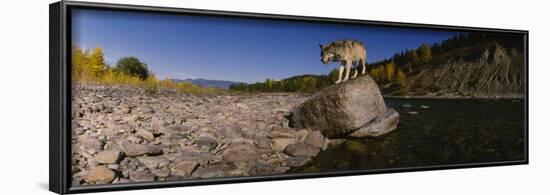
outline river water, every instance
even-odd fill
[[[308,164],[291,171],[293,172],[316,172],[396,168],[488,162],[519,160],[525,159],[524,99],[504,99],[498,100],[482,99],[408,99],[386,98],[386,105],[395,109],[400,113],[400,120],[396,130],[384,136],[376,138],[347,140],[343,144],[331,146],[316,157]],[[411,104],[413,108],[400,108],[405,103]],[[421,109],[421,105],[429,106],[429,109]],[[411,111],[418,114],[410,114]]]

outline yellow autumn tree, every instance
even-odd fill
[[[418,64],[419,60],[419,58],[416,50],[412,49],[414,50],[409,51],[409,55],[410,61],[412,64],[413,65],[414,65]]]
[[[106,70],[106,66],[104,58],[104,54],[102,48],[98,47],[97,47],[92,50],[92,51],[89,56],[88,61],[86,68],[86,72],[90,75],[87,76],[90,76],[95,79],[101,78],[104,74]]]
[[[305,83],[306,87],[306,92],[312,92],[316,91],[317,87],[317,79],[316,79],[312,77],[305,77],[303,82]]]
[[[418,50],[419,62],[423,64],[428,63],[432,60],[432,52],[430,46],[426,44],[422,44]]]
[[[385,72],[386,78],[388,81],[392,81],[395,73],[395,65],[393,61],[391,62],[387,64],[386,63]]]
[[[378,80],[378,77],[377,72],[375,68],[373,68],[369,71],[369,75],[374,79],[372,80],[376,80],[374,81]]]
[[[82,79],[86,72],[86,68],[88,61],[88,56],[87,51],[83,50],[77,46],[73,46],[72,49],[72,55],[71,59],[72,63],[72,79],[75,81],[79,81]]]
[[[272,79],[266,79],[265,84],[267,85],[265,86],[266,88],[265,90],[269,92],[271,92],[273,90],[274,82]]]
[[[406,75],[405,74],[400,68],[397,72],[396,78],[399,83],[401,86],[405,86]]]
[[[378,74],[380,78],[378,79],[381,81],[382,81],[386,79],[385,66],[380,66],[378,67],[377,68]]]
[[[384,64],[379,66],[373,67],[369,73],[374,80],[378,82],[382,82],[386,77],[386,72]]]

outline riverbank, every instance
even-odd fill
[[[155,93],[138,88],[129,87],[79,84],[73,88],[72,107],[72,170],[73,186],[98,184],[193,179],[234,176],[267,175],[284,173],[293,167],[298,167],[305,164],[327,147],[330,141],[322,136],[319,132],[305,129],[290,129],[286,117],[290,109],[306,100],[307,96],[300,94],[250,94],[241,96],[233,95],[190,95],[162,89]]]

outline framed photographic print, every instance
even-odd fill
[[[275,180],[505,165],[528,164],[527,88],[528,48],[528,32],[523,30],[496,29],[265,14],[64,1],[50,4],[50,190],[57,193],[73,193]]]

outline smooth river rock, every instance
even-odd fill
[[[239,143],[235,144],[231,144],[223,153],[222,156],[224,160],[232,163],[245,162],[253,161],[257,159],[257,151],[253,144],[246,143]]]
[[[295,143],[297,144],[292,144],[286,147],[285,151],[284,152],[289,155],[292,156],[298,156],[313,157],[317,155],[320,151],[321,150],[317,147],[314,147],[310,145],[302,143]]]
[[[389,108],[383,115],[368,123],[359,129],[353,132],[348,136],[356,138],[374,137],[386,134],[392,131],[397,127],[399,120],[399,114],[393,109]]]
[[[114,150],[112,151],[103,151],[99,153],[95,156],[95,160],[99,163],[105,164],[109,164],[118,163],[121,157],[121,151]]]
[[[115,172],[111,170],[104,166],[99,166],[92,168],[88,175],[86,176],[85,180],[89,183],[108,183],[114,180],[115,176]]]
[[[90,149],[97,151],[101,151],[102,150],[105,143],[97,138],[98,137],[95,137],[87,135],[83,135],[79,137],[78,138],[78,142],[87,148]]]
[[[137,157],[138,161],[144,165],[146,167],[152,170],[154,169],[166,167],[169,165],[170,161],[164,157],[160,156],[158,157]]]
[[[135,171],[130,173],[130,178],[132,181],[139,182],[154,181],[156,176],[151,173],[146,171]]]
[[[144,155],[150,152],[150,150],[148,146],[146,145],[137,144],[128,142],[129,141],[121,141],[119,145],[124,152],[125,152],[126,156],[128,156],[132,157],[137,156]]]
[[[305,137],[304,142],[305,143],[315,147],[320,148],[324,145],[325,139],[324,141],[324,137],[320,131],[314,131],[310,133]]]
[[[196,169],[199,164],[198,162],[190,160],[185,160],[176,164],[172,169],[172,174],[177,176],[186,177],[190,176],[195,169]]]
[[[298,140],[294,138],[276,138],[272,140],[272,146],[270,147],[276,151],[280,152],[284,151],[287,146],[292,144],[299,143],[299,140]]]
[[[148,141],[151,141],[155,139],[154,134],[150,131],[142,129],[138,130],[137,129],[136,135],[137,135]]]

